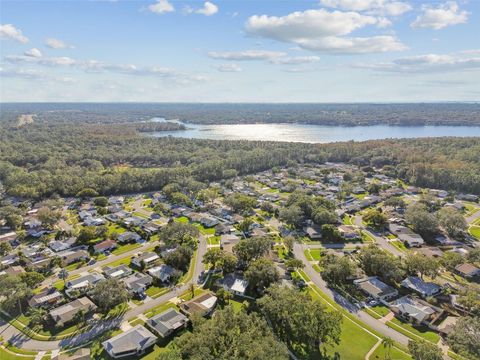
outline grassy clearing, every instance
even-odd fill
[[[353,222],[353,217],[349,215],[345,215],[342,220],[343,224],[346,225],[354,225]]]
[[[176,218],[175,221],[183,223],[189,223],[189,219],[187,217],[181,216],[183,217]]]
[[[141,244],[136,243],[132,243],[130,244],[120,245],[114,250],[112,252],[113,255],[119,255],[129,251],[133,250],[142,246]]]
[[[5,360],[10,360],[27,359],[25,360],[31,359],[35,359],[35,355],[18,356],[12,352],[8,351],[2,346],[0,346],[0,359]]]
[[[469,233],[477,239],[480,240],[480,226],[476,225],[469,227]]]
[[[319,261],[321,257],[322,249],[306,249],[304,252],[305,255],[309,261]]]
[[[102,268],[109,267],[115,267],[121,265],[129,265],[133,256],[134,255],[130,256],[120,259],[117,260],[107,264],[102,267]]]
[[[390,241],[390,244],[397,248],[399,250],[403,252],[407,252],[408,250],[404,243],[398,240],[394,240],[396,241]]]
[[[207,241],[208,245],[220,245],[220,236],[211,236],[207,238]]]
[[[418,340],[418,337],[436,344],[439,341],[440,337],[438,334],[432,331],[425,327],[418,328],[414,327],[395,318],[391,321],[387,322],[388,326],[397,331],[402,333],[411,339]]]
[[[412,358],[411,356],[395,347],[392,347],[389,352],[390,358],[392,360],[411,360]],[[384,344],[380,344],[370,357],[371,360],[382,359],[386,359],[386,353],[385,355],[386,350],[383,345]]]
[[[390,313],[390,311],[388,307],[381,305],[376,305],[378,306],[370,307],[365,307],[364,310],[366,312],[371,316],[375,318],[375,319],[379,319],[385,316]]]
[[[146,290],[146,293],[149,297],[156,298],[166,293],[170,290],[169,288],[152,286]]]

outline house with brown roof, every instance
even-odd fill
[[[179,305],[181,312],[190,317],[193,314],[198,314],[202,316],[206,316],[210,315],[213,311],[217,303],[217,297],[209,292],[203,294],[183,303]]]

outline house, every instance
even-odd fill
[[[468,278],[474,278],[472,277],[480,276],[480,269],[473,265],[469,263],[465,263],[459,265],[455,267],[456,272],[462,276]]]
[[[134,273],[123,279],[123,281],[128,291],[134,295],[143,296],[146,290],[152,283],[154,279],[150,275],[137,272]]]
[[[438,257],[436,258],[443,256],[443,252],[437,247],[424,247],[426,248],[421,248],[417,250],[415,250],[415,253],[419,253],[425,255],[423,256],[432,257]]]
[[[216,218],[210,217],[202,217],[200,221],[201,224],[206,228],[211,228],[219,224],[219,222]]]
[[[75,316],[78,312],[82,311],[86,314],[92,313],[96,310],[96,306],[88,297],[82,297],[71,302],[59,307],[54,309],[49,312],[49,316],[53,319],[57,326],[61,327],[73,320]]]
[[[208,292],[190,300],[180,304],[180,308],[181,312],[190,317],[193,314],[198,314],[202,316],[206,316],[210,315],[213,311],[217,303],[217,297],[212,294]]]
[[[133,272],[134,271],[127,266],[123,264],[115,267],[108,267],[108,266],[103,269],[103,274],[104,274],[106,278],[116,278],[118,279],[123,278],[133,273]]]
[[[0,243],[7,242],[11,244],[11,245],[14,244],[17,239],[17,235],[16,232],[12,231],[7,231],[7,232],[0,234]]]
[[[172,267],[168,265],[164,264],[152,268],[147,271],[153,278],[155,278],[164,283],[168,282],[176,270]]]
[[[434,283],[430,282],[425,282],[418,277],[413,276],[409,276],[401,282],[402,286],[411,290],[419,294],[423,297],[428,297],[437,295],[441,292],[442,288]]]
[[[25,269],[21,266],[20,265],[16,266],[11,266],[1,271],[0,272],[0,276],[2,275],[6,275],[6,274],[15,276],[25,273]]]
[[[151,221],[143,225],[142,224],[142,229],[149,235],[156,234],[154,233],[158,232],[161,226],[161,225]],[[141,239],[136,239],[133,241],[137,241]]]
[[[83,220],[83,224],[86,226],[100,226],[105,224],[106,223],[105,219],[98,217],[88,217]]]
[[[69,249],[75,244],[76,240],[77,239],[73,237],[65,240],[57,240],[51,241],[48,245],[48,246],[52,251],[57,252],[64,251]]]
[[[215,228],[215,235],[220,235],[227,234],[231,233],[232,227],[226,224],[218,224]]]
[[[166,338],[170,335],[178,330],[186,327],[188,323],[188,318],[183,314],[172,308],[171,308],[147,320],[146,323],[147,328],[162,338]]]
[[[409,233],[402,233],[398,234],[398,238],[406,245],[411,248],[414,247],[420,247],[424,244],[424,240],[423,239],[420,235],[413,232]]]
[[[477,202],[479,201],[479,197],[477,195],[469,194],[457,194],[456,197],[459,200],[463,200],[473,202]]]
[[[368,295],[375,299],[377,299],[385,301],[390,299],[398,295],[398,291],[394,288],[384,283],[376,277],[371,277],[367,278],[354,280],[354,284],[358,287]]]
[[[94,245],[93,247],[94,251],[95,254],[104,253],[108,251],[110,251],[116,248],[117,246],[116,242],[112,240],[108,239],[109,240],[106,240]]]
[[[408,295],[398,299],[390,304],[390,308],[396,315],[408,322],[416,323],[417,325],[429,323],[432,319],[436,313],[436,310],[429,304],[425,302],[411,297]]]
[[[100,281],[105,279],[103,275],[96,273],[91,273],[80,277],[66,282],[66,284],[67,292],[73,290],[85,291],[92,287],[97,283]]]
[[[136,216],[132,216],[123,219],[123,223],[128,227],[134,227],[139,226],[146,222],[146,219],[141,218]]]
[[[87,251],[82,249],[71,249],[62,251],[57,253],[57,256],[61,258],[66,265],[82,260],[86,260],[89,259],[89,255]]]
[[[322,238],[321,228],[317,226],[308,226],[303,229],[306,235],[312,240],[317,240]]]
[[[341,225],[337,227],[342,237],[349,240],[359,239],[360,237],[360,235],[354,226],[348,225]]]
[[[152,252],[146,252],[134,257],[131,259],[131,263],[137,267],[138,268],[144,268],[142,267],[148,268],[154,265],[154,264],[159,258],[159,257],[156,253]]]
[[[132,328],[103,342],[102,346],[109,355],[113,358],[119,358],[133,356],[139,356],[145,353],[145,351],[156,343],[157,337],[148,330],[148,329],[141,325],[137,325]]]
[[[48,308],[52,307],[56,305],[64,300],[64,297],[57,289],[53,288],[52,289],[48,289],[41,292],[33,296],[28,302],[30,307],[39,307]]]
[[[230,253],[233,253],[233,247],[241,241],[241,239],[237,236],[233,234],[223,234],[225,235],[221,235],[220,242],[220,249]]]
[[[248,286],[248,281],[242,277],[232,273],[224,276],[224,278],[217,281],[218,284],[226,290],[230,292],[235,295],[241,296],[245,296],[245,293]]]
[[[134,232],[127,231],[122,233],[117,236],[117,242],[120,243],[134,242],[138,242],[141,240],[141,236],[138,234]]]

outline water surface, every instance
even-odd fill
[[[480,126],[390,126],[386,125],[358,126],[351,127],[295,124],[264,124],[210,125],[186,124],[187,130],[181,131],[169,131],[152,133],[147,136],[161,137],[167,136],[202,139],[225,140],[249,140],[323,143],[354,140],[359,141],[390,138],[409,138],[455,136],[461,137],[480,136]]]

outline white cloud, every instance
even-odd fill
[[[466,11],[460,10],[456,2],[452,1],[441,4],[437,7],[433,7],[425,4],[422,8],[423,13],[416,18],[414,22],[410,23],[413,28],[431,28],[437,30],[450,26],[467,22],[469,13]]]
[[[388,62],[383,62],[371,64],[355,64],[354,67],[373,70],[382,72],[403,73],[429,73],[436,72],[459,71],[478,69],[480,69],[480,57],[476,56],[466,56],[471,54],[462,52],[448,55],[442,54],[426,54],[401,58]]]
[[[289,57],[274,59],[270,60],[271,63],[285,65],[292,65],[305,64],[317,62],[321,59],[317,56],[297,56],[295,57]]]
[[[311,72],[315,71],[315,69],[310,67],[295,67],[291,68],[283,68],[282,70],[283,72],[294,73],[300,73]]]
[[[54,49],[58,49],[73,48],[73,46],[67,44],[63,41],[55,38],[48,38],[46,39],[45,40],[45,45],[50,48]]]
[[[33,63],[41,65],[50,66],[69,66],[73,65],[77,63],[74,59],[67,57],[52,57],[50,58],[36,57],[28,55],[9,55],[5,57],[5,61],[12,63]]]
[[[203,8],[202,8],[195,10],[190,11],[193,12],[197,14],[201,14],[206,16],[210,16],[216,14],[218,11],[218,6],[209,1],[206,1],[204,4]]]
[[[2,39],[13,40],[22,43],[26,43],[29,41],[27,37],[23,35],[21,30],[16,28],[11,24],[3,24],[1,25],[0,26],[0,38]]]
[[[242,68],[238,65],[234,63],[229,63],[231,64],[226,63],[228,64],[221,64],[213,66],[219,71],[222,72],[241,72],[242,70]]]
[[[107,72],[121,74],[140,76],[153,76],[160,77],[171,80],[175,83],[185,85],[207,81],[208,80],[205,76],[198,74],[194,74],[184,73],[171,68],[158,66],[140,67],[133,64],[112,64],[106,63],[96,60],[78,60],[67,57],[37,57],[22,55],[9,55],[4,58],[6,62],[14,64],[26,63],[44,66],[55,67],[73,67],[84,71],[88,73],[100,73]]]
[[[345,10],[357,11],[361,12],[366,11],[372,13],[383,14],[381,15],[397,16],[409,11],[412,9],[411,5],[406,2],[390,0],[321,0],[320,3],[325,6]]]
[[[405,46],[393,36],[388,35],[368,37],[345,37],[354,31],[370,25],[375,25],[379,27],[384,27],[386,23],[384,18],[361,14],[354,12],[328,11],[324,9],[296,12],[281,17],[262,15],[263,16],[254,15],[249,18],[245,26],[247,33],[257,36],[273,39],[284,42],[296,44],[302,48],[315,51],[337,53],[360,53],[383,52],[405,50]]]
[[[261,60],[269,60],[277,58],[286,56],[287,54],[283,52],[272,51],[262,50],[244,50],[246,51],[230,52],[209,52],[208,55],[211,58],[216,59],[236,61]]]
[[[157,14],[161,14],[170,12],[174,12],[175,10],[174,6],[167,0],[159,0],[154,4],[152,4],[148,6],[148,10],[152,12]]]
[[[40,50],[36,48],[32,48],[32,49],[25,51],[24,54],[26,56],[37,58],[43,57],[42,56],[42,54]]]
[[[22,78],[27,79],[36,80],[44,78],[44,74],[34,69],[7,69],[0,67],[0,75],[1,77]]]

